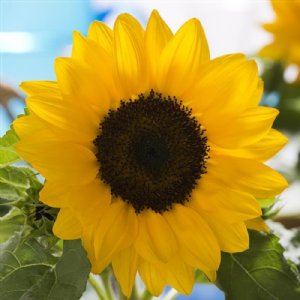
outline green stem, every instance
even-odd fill
[[[100,300],[105,300],[105,296],[102,290],[95,279],[94,279],[92,275],[90,275],[88,279],[89,284],[90,284],[97,294]]]
[[[107,298],[105,299],[110,300],[114,300],[114,298],[112,292],[110,281],[110,272],[103,272],[101,275],[101,276],[104,286]]]

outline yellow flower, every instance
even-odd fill
[[[255,62],[249,61],[241,54],[227,55],[211,60],[205,35],[199,21],[195,19],[188,20],[174,35],[156,11],[152,12],[145,31],[132,15],[122,14],[118,17],[112,30],[99,21],[92,23],[86,38],[75,32],[72,58],[58,58],[54,64],[58,82],[38,81],[21,83],[21,88],[28,94],[27,103],[30,114],[15,121],[14,127],[21,140],[17,145],[18,152],[47,179],[40,196],[42,201],[51,206],[61,208],[54,226],[54,234],[63,239],[82,239],[95,273],[100,273],[111,263],[116,277],[125,295],[130,295],[137,271],[152,294],[159,295],[167,284],[188,295],[193,287],[195,269],[200,269],[213,281],[220,263],[220,251],[237,252],[246,250],[249,245],[247,227],[259,230],[268,230],[262,220],[258,199],[273,197],[287,186],[285,179],[263,163],[277,152],[286,142],[286,138],[271,127],[278,112],[275,108],[258,107],[263,88]]]
[[[281,60],[289,64],[291,63],[296,64],[300,67],[300,30],[299,32],[300,24],[300,1],[296,0],[271,0],[273,8],[276,14],[276,18],[274,22],[269,24],[264,24],[264,28],[268,31],[273,35],[273,42],[266,46],[260,51],[260,55],[264,57],[271,58],[277,60]]]

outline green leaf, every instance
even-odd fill
[[[11,166],[7,166],[0,169],[0,205],[10,205],[16,202],[27,199],[29,195],[29,192],[31,192],[31,199],[33,195],[32,193],[32,189],[38,191],[42,186],[35,177],[34,173],[31,169],[27,168],[22,168]],[[38,197],[38,193],[36,193],[34,197]]]
[[[0,169],[0,204],[9,204],[16,201],[24,200],[27,196],[26,190],[30,188],[30,182],[28,178],[24,173],[21,168],[14,167],[10,166],[5,167]]]
[[[0,169],[0,207],[4,207],[6,205],[14,206],[20,210],[19,213],[23,215],[26,219],[26,223],[31,229],[31,237],[38,237],[43,241],[44,245],[48,245],[50,247],[57,242],[57,238],[53,236],[52,229],[58,210],[57,208],[52,208],[44,204],[39,201],[39,192],[43,186],[33,170],[28,168],[22,168],[11,166],[7,166]],[[2,236],[0,227],[0,242],[3,242],[7,237],[7,228],[11,228],[13,226],[7,223],[7,221],[10,216],[5,216],[2,223],[4,232]],[[20,215],[15,218],[22,218]]]
[[[86,254],[79,239],[74,241],[64,241],[64,245],[63,254],[53,269],[47,271],[42,278],[23,295],[20,300],[38,299],[51,300],[57,300],[61,299],[68,300],[75,300],[80,298],[86,287],[88,276],[90,272],[90,264],[86,256]]]
[[[19,232],[24,231],[24,230],[26,226],[26,218],[18,208],[13,208],[4,216],[0,218],[0,243],[2,243],[7,240],[12,236],[13,236],[15,232]]]
[[[90,272],[90,265],[80,240],[72,241],[64,241],[63,255],[59,258],[55,256],[48,250],[43,247],[38,241],[28,234],[24,236],[24,233],[16,233],[10,239],[0,245],[0,299],[11,300],[31,300],[35,299],[52,300],[75,300],[80,298],[86,287],[87,279]]]
[[[272,206],[275,202],[276,198],[274,196],[273,198],[263,199],[257,199],[257,201],[258,201],[261,208],[268,208]]]
[[[290,132],[293,133],[298,133],[300,129],[300,111],[291,108],[283,107],[279,106],[278,108],[280,111],[280,113],[276,119],[274,123],[274,128],[281,130],[285,130]],[[282,101],[291,101],[291,99],[285,99]]]
[[[19,140],[19,139],[14,130],[10,129],[11,130],[8,130],[4,136],[0,138],[0,167],[2,167],[20,160],[20,158],[15,149],[13,145]]]
[[[57,258],[49,253],[44,251],[44,249],[36,240],[29,237],[28,239],[24,239],[22,233],[17,233],[4,243],[0,244],[0,299],[11,300],[19,300],[25,292],[31,288],[36,283],[37,279],[42,277],[45,273],[51,269],[53,264],[56,262]]]
[[[298,274],[295,273],[295,268],[291,268],[290,263],[284,258],[283,253],[284,249],[278,242],[279,239],[273,234],[265,234],[254,231],[249,231],[250,241],[250,249],[242,253],[230,254],[226,253],[222,253],[222,261],[218,273],[218,284],[225,293],[227,300],[282,300],[300,300],[300,294],[296,291],[300,286]]]

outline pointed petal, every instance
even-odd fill
[[[173,35],[170,29],[161,17],[157,11],[158,10],[153,10],[149,19],[145,33],[145,44],[146,58],[151,78],[150,84],[155,90],[156,84],[157,72],[158,64],[160,57],[161,53]]]
[[[50,96],[52,97],[61,98],[61,93],[58,85],[57,82],[53,81],[25,81],[20,84],[20,86],[21,90],[29,96],[38,95]]]
[[[159,63],[158,76],[158,86],[160,91],[168,95],[173,95],[177,96],[194,84],[195,80],[198,79],[198,73],[201,67],[200,65],[209,61],[209,50],[204,31],[200,23],[197,19],[191,19],[183,25],[165,47],[161,55]]]
[[[269,159],[274,156],[277,152],[281,150],[282,148],[288,141],[287,137],[286,137],[275,129],[270,129],[270,131],[258,142],[248,146],[244,147],[245,148],[234,149],[216,148],[216,152],[221,155],[227,155],[229,156],[245,158],[258,160],[263,162]]]
[[[220,122],[218,123],[222,123],[222,130],[219,126],[215,126],[212,124],[207,124],[207,134],[210,141],[221,147],[228,148],[239,148],[247,146],[256,143],[265,137],[270,130],[275,119],[278,114],[278,110],[274,108],[264,107],[253,107],[248,109],[237,117],[226,123]]]
[[[192,199],[188,205],[201,214],[207,211],[213,218],[221,219],[229,223],[234,223],[238,221],[242,221],[260,216],[262,214],[260,206],[257,200],[253,196],[248,193],[236,190],[231,189],[221,184],[219,184],[219,188],[215,188],[218,184],[211,184],[211,189],[205,192],[207,193],[202,195],[204,199],[199,199],[193,198],[197,195],[192,195]],[[206,203],[200,203],[201,200]]]
[[[61,99],[57,99],[45,96],[32,96],[27,98],[26,103],[31,112],[35,114],[44,124],[45,127],[47,127],[55,133],[57,137],[66,141],[70,141],[86,143],[93,141],[97,135],[100,118],[93,111],[86,108],[79,107],[75,104],[71,104],[67,103]]]
[[[110,203],[111,198],[110,189],[105,184],[101,182],[99,178],[97,178],[87,185],[72,187],[73,188],[65,187],[60,181],[47,181],[40,193],[40,198],[43,203],[53,207],[71,207],[74,211],[74,213],[79,220],[86,226],[96,222],[106,213]]]
[[[111,201],[111,197],[110,188],[99,179],[101,178],[97,178],[89,184],[82,186],[78,186],[78,188],[74,188],[70,194],[70,205],[75,211],[77,217],[83,224],[88,225],[91,223],[94,223],[105,214],[107,213]]]
[[[88,32],[88,39],[89,39],[95,42],[101,47],[108,53],[112,53],[113,39],[113,32],[105,23],[98,21],[94,21],[90,26]]]
[[[65,187],[61,182],[55,181],[49,181],[47,179],[39,195],[42,202],[52,207],[56,207],[59,208],[64,207],[68,207],[70,206],[69,199],[70,192],[69,188]]]
[[[112,263],[114,274],[120,285],[123,293],[126,297],[130,297],[135,280],[136,275],[138,266],[138,256],[136,251],[133,246],[123,250],[117,255],[113,258]]]
[[[119,87],[122,91],[123,99],[126,99],[145,91],[144,87],[147,80],[147,75],[144,63],[144,31],[138,21],[128,14],[121,14],[117,19],[114,26],[114,66],[115,82],[119,84]]]
[[[173,287],[180,293],[187,295],[191,293],[192,291],[195,279],[195,272],[194,268],[189,266],[183,262],[181,257],[178,256],[170,262],[167,266],[168,271],[167,274],[167,278],[168,284],[169,284]]]
[[[95,74],[105,86],[107,89],[107,91],[110,95],[112,100],[117,101],[121,100],[121,96],[115,85],[113,77],[113,69],[112,50],[109,53],[96,42],[90,39],[85,38],[78,32],[73,32],[73,40],[72,57],[88,65],[93,67]]]
[[[138,253],[144,258],[150,261],[155,262],[161,261],[162,262],[166,262],[170,260],[177,250],[177,245],[175,237],[169,225],[161,214],[148,210],[143,212],[138,215],[139,223],[139,232],[137,238],[135,242],[135,246]]]
[[[55,222],[53,228],[53,233],[58,237],[65,240],[70,240],[77,239],[81,237],[82,230],[82,226],[78,219],[75,216],[72,210],[68,208],[61,208],[58,214]]]
[[[260,94],[257,89],[261,89],[260,80],[258,76],[258,69],[256,63],[250,60],[248,62],[243,54],[232,54],[219,57],[204,65],[199,72],[199,80],[189,89],[185,93],[181,95],[181,99],[192,107],[194,114],[201,116],[201,124],[208,128],[206,125],[211,124],[220,128],[229,121],[238,115],[248,107],[256,106],[260,100]],[[224,120],[221,122],[215,122],[215,120]]]
[[[256,219],[247,220],[245,223],[248,229],[257,230],[257,231],[270,232],[270,230],[263,219],[261,218],[254,218]]]
[[[91,107],[102,116],[108,111],[110,103],[109,95],[105,85],[95,71],[89,66],[80,61],[73,58],[57,58],[55,61],[55,71],[60,89],[65,100],[69,100],[71,104],[79,105],[83,110],[86,107]]]
[[[107,211],[100,220],[95,231],[94,237],[95,241],[94,243],[96,259],[98,259],[101,261],[112,260],[113,256],[120,251],[132,245],[133,242],[136,237],[138,225],[136,215],[133,208],[122,200],[118,200],[112,204],[111,204]]]
[[[166,271],[158,265],[156,264],[150,263],[142,259],[139,263],[138,271],[142,279],[150,293],[155,296],[159,296],[162,292],[167,283],[166,279]]]
[[[217,239],[219,244],[222,251],[232,253],[246,251],[249,247],[249,237],[247,229],[244,223],[240,222],[241,223],[233,223],[231,224],[217,219],[213,216],[209,214],[203,214],[205,219],[213,231]]]
[[[207,175],[211,177],[213,182],[214,178],[223,182],[226,186],[251,194],[256,198],[264,199],[272,197],[279,194],[286,188],[288,184],[284,177],[269,167],[257,161],[248,159],[236,158],[225,156],[218,156],[208,160],[208,165],[207,167],[208,171]]]
[[[92,267],[91,270],[94,274],[98,274],[110,263],[108,262],[104,267],[96,260],[94,248],[94,241],[93,234],[95,230],[97,223],[92,224],[87,226],[83,226],[82,239],[83,245],[87,253],[88,258],[91,263]]]
[[[99,166],[94,153],[82,146],[75,144],[63,142],[48,142],[36,140],[31,141],[19,141],[15,146],[18,152],[21,154],[22,158],[28,162],[46,178],[52,181],[59,181],[64,184],[73,186],[86,184],[95,179],[99,171]]]
[[[37,136],[41,140],[57,140],[57,139],[52,131],[36,116],[31,114],[31,115],[20,117],[14,120],[13,125],[13,127],[20,139],[32,139],[33,136]]]
[[[165,212],[164,216],[172,228],[179,242],[180,251],[185,262],[194,267],[201,269],[207,269],[214,270],[218,269],[220,262],[220,249],[214,234],[208,225],[197,212],[191,209],[182,205],[174,205],[171,211]]]

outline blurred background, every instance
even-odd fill
[[[55,80],[53,64],[54,60],[57,56],[67,56],[71,53],[72,33],[75,29],[86,35],[90,22],[96,19],[101,20],[112,26],[117,15],[122,12],[130,12],[145,25],[152,9],[157,9],[173,31],[177,30],[181,24],[191,17],[197,17],[201,21],[207,36],[213,58],[227,53],[242,52],[257,60],[261,73],[266,80],[267,88],[263,100],[263,105],[279,106],[282,112],[279,121],[274,125],[281,129],[289,138],[290,142],[277,156],[268,163],[284,174],[290,182],[290,186],[280,197],[279,201],[275,205],[275,209],[281,209],[276,218],[288,227],[300,227],[300,188],[299,173],[300,165],[299,161],[300,145],[300,87],[292,82],[297,76],[298,68],[292,65],[284,69],[280,64],[263,60],[257,56],[258,51],[272,40],[272,36],[261,28],[263,23],[270,22],[276,17],[269,1],[259,0],[220,0],[176,1],[158,0],[140,1],[54,0],[17,1],[11,0],[0,0],[0,131],[0,137],[4,134],[15,117],[23,112],[24,104],[24,96],[18,87],[20,82],[28,80]],[[196,285],[193,294],[188,297],[179,296],[178,299],[216,300],[224,300],[222,292],[212,285]],[[290,88],[290,98],[295,100],[284,99],[278,90],[270,88],[269,82],[274,82],[274,70],[278,68],[286,87]],[[92,290],[88,289],[81,299],[96,299]]]

